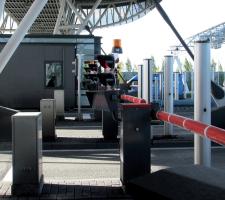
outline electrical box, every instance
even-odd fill
[[[12,160],[13,168],[13,176],[12,195],[30,195],[38,194],[41,192],[43,184],[42,163],[42,116],[40,112],[20,112],[12,116],[12,123],[13,145],[13,162]]]
[[[42,99],[40,102],[40,110],[42,114],[42,126],[43,140],[49,140],[51,141],[56,139],[55,128],[56,109],[55,103],[55,99]]]

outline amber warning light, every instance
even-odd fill
[[[119,39],[115,39],[114,38],[113,43],[112,53],[115,53],[122,54],[121,40]]]

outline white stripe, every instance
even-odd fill
[[[186,130],[185,123],[187,120],[186,118],[185,121],[184,119],[182,126],[183,124],[183,128],[185,128]]]
[[[170,120],[171,114],[169,114],[168,118],[168,122],[170,122]]]
[[[212,126],[210,125],[204,129],[204,135],[207,139],[208,138],[207,133],[208,129]]]

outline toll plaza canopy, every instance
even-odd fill
[[[51,33],[66,34],[79,34],[85,29],[92,33],[96,28],[108,27],[109,26],[131,22],[145,15],[155,7],[155,4],[153,0],[85,0],[48,0],[48,1],[44,8],[38,17],[33,24],[28,33],[38,34],[39,33],[53,34]],[[5,7],[6,17],[10,16],[18,25],[24,17],[28,10],[31,6],[34,0],[6,0]],[[1,31],[4,32],[4,31],[1,27]],[[161,0],[157,1],[161,3]]]

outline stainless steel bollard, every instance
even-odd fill
[[[50,141],[54,140],[56,139],[55,128],[56,109],[55,103],[55,99],[42,99],[40,102],[40,110],[42,114],[42,126],[43,140]]]
[[[41,192],[43,184],[42,163],[42,117],[40,112],[23,112],[25,113],[20,112],[12,116],[12,123],[13,145],[13,162],[12,160],[13,168],[13,176],[12,195],[37,195]]]

